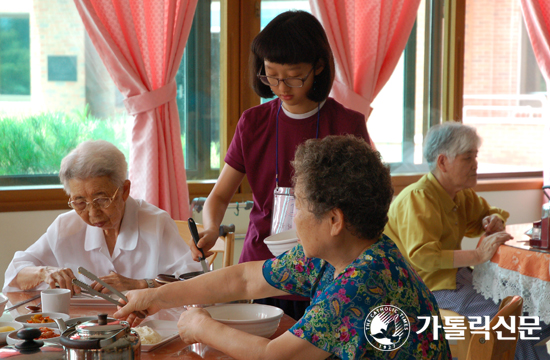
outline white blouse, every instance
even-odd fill
[[[155,278],[157,274],[172,274],[176,276],[184,273],[202,270],[200,264],[192,260],[190,248],[180,236],[176,225],[168,213],[142,200],[138,200],[128,197],[120,230],[112,256],[109,253],[102,229],[87,225],[74,210],[60,215],[56,219],[36,242],[24,251],[17,251],[6,271],[3,292],[20,291],[20,289],[7,286],[25,266],[51,266],[71,269],[76,277],[89,285],[92,281],[77,272],[80,265],[100,277],[107,275],[112,271],[129,278],[136,279]],[[36,289],[48,288],[48,284],[42,283]]]

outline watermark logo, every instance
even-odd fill
[[[397,307],[390,305],[384,305],[375,308],[369,313],[364,323],[364,333],[369,343],[375,348],[384,351],[392,351],[402,346],[408,339],[410,331],[410,323],[405,313]]]

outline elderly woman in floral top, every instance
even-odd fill
[[[147,310],[150,315],[161,309],[196,303],[216,303],[245,299],[293,294],[311,297],[311,303],[303,317],[287,332],[272,340],[241,332],[213,320],[205,310],[192,308],[182,314],[178,326],[181,339],[187,344],[199,342],[209,345],[237,359],[451,359],[450,352],[443,334],[431,325],[436,318],[441,325],[434,296],[404,259],[395,244],[382,234],[393,192],[389,171],[381,161],[379,153],[371,149],[364,141],[351,136],[329,136],[321,140],[312,139],[299,146],[293,163],[295,170],[294,178],[297,209],[295,219],[299,243],[295,248],[273,259],[236,265],[203,275],[194,279],[170,284],[157,289],[130,291],[127,296],[130,302],[113,315],[134,322],[133,310]]]

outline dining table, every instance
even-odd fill
[[[233,358],[224,353],[204,344],[184,345],[179,337],[174,336],[173,340],[167,342],[163,345],[146,352],[142,349],[141,360],[158,360],[169,359],[196,360],[200,359],[217,360],[228,360]],[[80,298],[72,298],[69,313],[71,318],[95,316],[101,314],[106,314],[111,317],[116,310],[116,306],[101,299],[97,299],[90,301]],[[174,326],[185,307],[179,308],[165,309],[144,319],[143,324],[151,320],[166,320],[174,322]],[[11,321],[17,316],[31,313],[26,307],[30,305],[37,305],[40,301],[40,297],[15,309],[4,313],[0,319],[2,321]],[[11,292],[5,293],[9,300],[6,308],[21,301],[28,299],[38,294],[40,291],[22,291],[20,292]],[[277,330],[270,338],[274,339],[292,327],[297,322],[291,317],[284,314],[279,323]]]
[[[524,301],[523,310],[527,312],[532,316],[539,316],[540,321],[550,325],[550,250],[532,245],[529,236],[524,233],[532,228],[532,223],[523,224],[507,225],[505,230],[512,235],[513,239],[500,246],[490,261],[475,266],[473,270],[473,288],[487,299],[491,299],[497,304],[507,296],[520,295]]]

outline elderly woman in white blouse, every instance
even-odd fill
[[[69,205],[73,210],[59,216],[41,237],[26,250],[16,252],[6,272],[3,291],[38,289],[57,286],[70,289],[77,294],[81,289],[71,284],[74,277],[90,284],[90,280],[77,273],[78,266],[83,266],[120,291],[160,286],[153,280],[158,273],[177,275],[200,270],[200,266],[194,262],[189,248],[179,235],[176,224],[166,212],[142,200],[133,199],[129,196],[131,184],[127,177],[127,163],[121,151],[109,142],[100,140],[83,142],[62,160],[59,176],[66,192],[69,196]],[[107,292],[102,286],[94,282],[92,286],[97,290]]]

